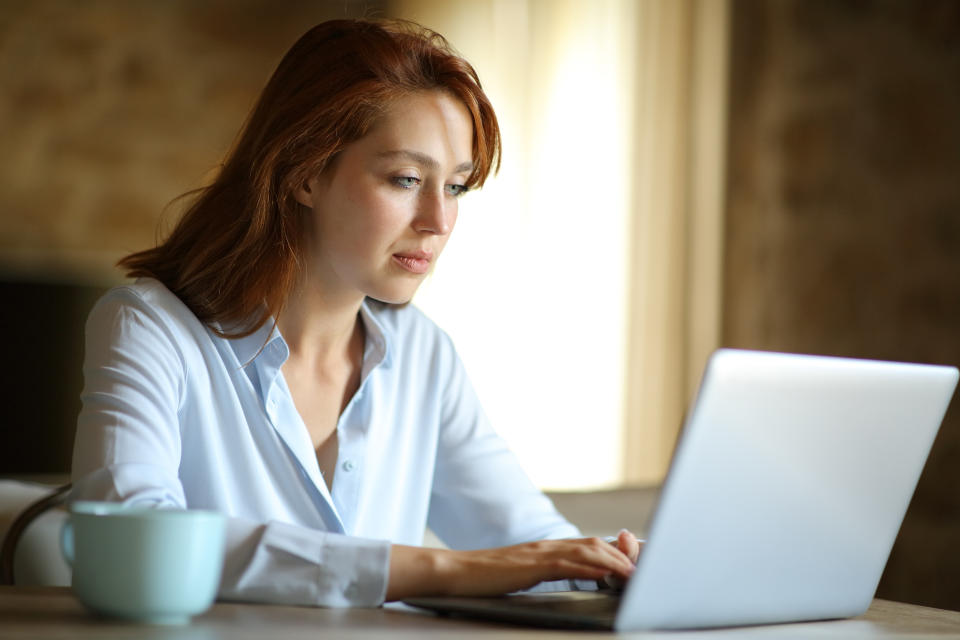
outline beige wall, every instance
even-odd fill
[[[249,0],[214,3],[187,0],[75,2],[66,0],[0,2],[0,165],[0,271],[18,277],[110,282],[119,277],[110,266],[123,254],[152,244],[160,212],[171,199],[202,182],[228,148],[256,96],[286,48],[310,26],[327,18],[376,12],[377,2],[297,0],[278,3]]]
[[[951,0],[915,2],[836,2],[832,0],[736,0],[733,5],[733,38],[723,343],[734,346],[960,365],[960,4]],[[885,575],[880,595],[960,609],[960,415],[955,407],[948,414]]]

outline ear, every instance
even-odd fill
[[[313,208],[312,192],[310,182],[303,182],[300,187],[295,190],[293,194],[296,201],[301,204],[309,208]]]

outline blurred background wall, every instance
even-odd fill
[[[960,3],[953,1],[738,0],[733,3],[728,170],[722,342],[731,346],[949,364],[960,364]],[[955,399],[940,433],[887,568],[880,595],[960,609],[960,413]]]
[[[287,47],[311,25],[332,17],[355,16],[379,11],[377,2],[285,1],[282,6],[259,0],[220,2],[121,0],[74,2],[67,0],[3,0],[0,5],[0,122],[4,152],[0,158],[0,265],[6,273],[32,279],[39,274],[58,280],[117,282],[112,265],[119,256],[154,243],[160,213],[172,198],[203,183],[228,148],[257,95]]]
[[[960,364],[960,114],[960,1],[940,0],[730,0],[729,99],[723,206],[720,343],[730,346]],[[102,288],[122,280],[111,266],[123,254],[151,244],[176,215],[176,206],[161,215],[172,198],[203,182],[225,152],[256,95],[285,49],[310,25],[333,16],[390,15],[396,5],[385,2],[236,0],[232,2],[40,1],[0,0],[0,279],[5,356],[0,381],[6,416],[0,420],[0,474],[67,471],[78,399],[83,317]],[[960,610],[960,414],[951,408],[881,583],[880,596]]]

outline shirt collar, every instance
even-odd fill
[[[360,315],[366,330],[362,377],[378,365],[389,366],[392,359],[392,335],[377,317],[377,306],[382,303],[365,299],[360,307]],[[276,325],[274,320],[271,316],[263,325],[250,335],[228,340],[241,366],[246,366],[259,356],[274,340],[280,340],[286,346],[285,342]]]
[[[369,371],[379,365],[389,366],[392,359],[391,355],[393,350],[392,336],[387,328],[382,324],[377,316],[378,307],[382,304],[367,298],[361,305],[360,314],[366,330],[366,336],[363,369],[361,375],[361,379],[365,378]]]
[[[263,325],[250,335],[235,339],[230,339],[229,342],[241,366],[246,366],[259,356],[273,341],[283,339],[275,324],[273,317],[269,317]]]

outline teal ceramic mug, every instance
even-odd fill
[[[70,517],[63,530],[61,538],[63,553],[73,570],[72,587],[75,594],[84,605],[95,612],[135,621],[157,624],[184,624],[194,615],[204,612],[214,601],[221,575],[224,555],[225,520],[222,515],[211,511],[164,509],[124,506],[119,503],[78,501],[70,506]]]

